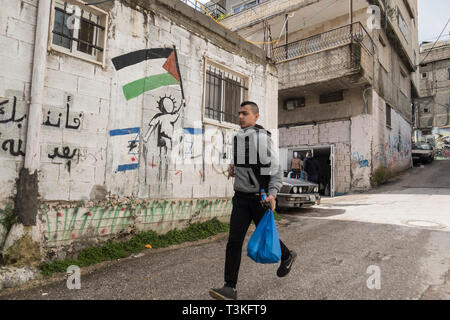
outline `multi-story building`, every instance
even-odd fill
[[[244,8],[221,21],[224,25],[265,50],[277,67],[279,78],[278,118],[280,153],[286,171],[295,153],[303,155],[311,149],[321,164],[321,190],[327,194],[340,194],[355,190],[365,190],[371,187],[371,178],[377,168],[384,167],[394,173],[411,167],[412,111],[412,99],[418,95],[418,79],[416,71],[418,56],[417,0],[387,0],[383,1],[367,0],[334,1],[324,0],[273,0],[269,1],[230,1],[232,7],[248,4],[249,8]]]
[[[436,43],[423,43],[420,48],[420,62],[419,66],[420,88],[420,98],[416,99],[415,110],[415,139],[418,141],[431,141],[437,149],[437,158],[442,159],[450,159],[450,41],[439,41]]]
[[[29,234],[47,258],[68,256],[93,243],[137,231],[154,230],[161,233],[215,217],[227,219],[231,211],[232,179],[228,180],[225,171],[231,161],[233,133],[238,129],[238,107],[243,100],[252,100],[260,105],[260,124],[275,130],[277,126],[277,85],[276,69],[268,62],[264,51],[214,22],[207,16],[178,0],[112,0],[93,5],[77,0],[1,1],[0,21],[0,245],[5,258],[13,244]],[[19,222],[12,226],[3,223],[13,212]]]

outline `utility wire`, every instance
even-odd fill
[[[419,65],[423,63],[424,61],[428,56],[439,40],[441,36],[445,30],[447,26],[450,21],[450,18],[449,18],[446,24],[440,34],[436,41],[434,43],[431,49],[430,48],[427,54],[422,60],[419,64]]]
[[[84,4],[87,6],[92,5],[96,5],[105,3],[113,0],[104,0],[102,1],[87,3]]]

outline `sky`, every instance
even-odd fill
[[[418,0],[418,13],[419,38],[419,42],[426,41],[435,41],[444,27],[446,23],[450,17],[450,0]],[[439,40],[450,40],[450,22]]]
[[[450,16],[450,0],[418,0],[419,39],[419,43],[423,41],[435,41],[444,27]],[[450,22],[441,37],[441,40],[450,40]],[[202,3],[206,3],[210,0],[198,0]],[[195,0],[190,1],[195,2]]]

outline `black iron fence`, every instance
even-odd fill
[[[201,4],[201,3],[194,0],[179,0],[186,4],[190,6],[196,10],[203,13],[203,14],[207,14],[211,15],[214,19],[217,19],[226,15],[227,13],[226,9],[224,8],[220,5],[216,3],[205,4]]]

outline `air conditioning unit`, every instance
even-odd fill
[[[305,105],[305,98],[303,97],[297,97],[299,98],[294,98],[288,99],[284,101],[284,108],[287,110],[292,110],[298,107],[304,107]]]

